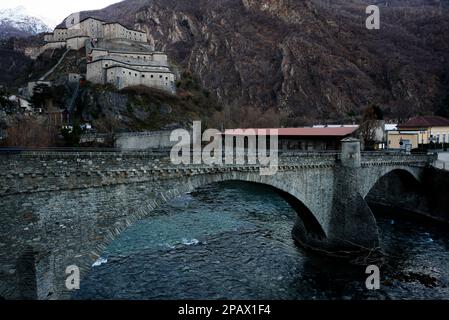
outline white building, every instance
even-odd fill
[[[160,64],[168,66],[168,60],[167,56],[164,52],[152,51],[141,51],[137,52],[129,51],[124,51],[110,50],[99,48],[93,48],[90,55],[90,60],[95,60],[101,57],[105,57],[106,56],[111,57],[115,57],[129,62],[137,60],[139,62],[156,62]]]
[[[9,101],[10,101],[14,103],[24,112],[32,112],[33,110],[32,104],[26,99],[23,97],[16,95],[12,95],[8,97]]]
[[[151,51],[151,47],[140,45],[147,43],[147,36],[145,32],[129,29],[119,23],[107,23],[99,19],[89,17],[68,28],[56,28],[52,34],[45,34],[46,46],[65,46],[69,49],[78,50],[86,46],[87,41],[93,44],[88,46],[86,80],[96,84],[113,84],[119,89],[132,86],[144,86],[156,88],[173,93],[176,91],[175,84],[175,74],[171,71],[166,53]],[[100,42],[105,48],[114,43],[112,47],[119,48],[119,50],[112,50],[97,47]],[[133,48],[129,50],[138,50],[139,46],[142,51],[125,51],[125,48]]]
[[[165,54],[158,52],[148,53],[144,55],[146,59],[142,58],[130,57],[136,53],[121,52],[116,52],[106,55],[98,56],[98,50],[93,61],[87,64],[86,80],[98,84],[112,84],[119,89],[132,86],[144,86],[156,88],[173,93],[176,91],[175,84],[175,75],[170,68]]]
[[[57,27],[53,33],[48,33],[44,35],[44,40],[48,43],[56,43],[65,42],[67,47],[67,48],[78,49],[84,47],[85,41],[88,39],[125,39],[138,42],[147,42],[147,36],[145,32],[138,30],[129,29],[117,22],[108,23],[96,18],[89,17],[82,20],[78,23],[68,28],[62,27]]]

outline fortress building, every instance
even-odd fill
[[[68,28],[57,27],[53,33],[44,35],[46,43],[40,50],[45,50],[65,47],[69,50],[79,50],[85,47],[87,56],[86,80],[96,84],[111,84],[120,89],[132,86],[143,86],[161,89],[175,94],[176,88],[175,84],[176,78],[169,65],[167,55],[162,52],[157,52],[147,42],[147,34],[142,31],[129,29],[117,22],[108,23],[96,18],[89,17]]]
[[[166,54],[162,52],[140,52],[118,51],[111,51],[94,48],[91,53],[87,68],[86,79],[94,83],[103,84],[112,84],[119,89],[131,86],[144,86],[157,88],[168,92],[175,93],[175,74],[171,71]]]
[[[89,17],[82,20],[78,23],[68,28],[62,27],[57,27],[53,33],[49,33],[44,36],[44,40],[48,43],[60,43],[65,42],[67,47],[76,43],[81,44],[72,48],[78,50],[83,47],[86,39],[125,39],[138,42],[147,42],[147,36],[145,32],[136,30],[129,29],[117,22],[108,23],[96,18]]]

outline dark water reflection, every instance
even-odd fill
[[[212,185],[177,199],[155,212],[153,216],[133,226],[107,248],[104,257],[107,262],[93,268],[88,277],[81,282],[81,290],[74,295],[74,299],[449,299],[449,237],[445,231],[396,218],[378,217],[378,223],[382,232],[382,246],[388,254],[386,264],[382,269],[382,286],[380,291],[368,291],[365,287],[365,268],[306,253],[294,245],[290,233],[297,215],[283,199],[263,187],[249,184],[232,182]]]

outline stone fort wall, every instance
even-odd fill
[[[53,42],[66,41],[68,38],[80,36],[86,36],[93,39],[97,38],[110,39],[118,39],[122,38],[138,42],[147,42],[147,36],[145,32],[129,29],[118,23],[106,23],[101,20],[92,18],[88,18],[69,28],[56,28],[53,33],[46,34],[43,39],[47,42]]]

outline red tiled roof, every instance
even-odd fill
[[[306,128],[282,128],[260,129],[231,129],[225,131],[225,135],[250,135],[255,134],[264,135],[268,134],[273,133],[273,130],[277,130],[279,136],[297,136],[320,137],[343,137],[348,136],[354,133],[359,127],[334,127],[314,128],[308,127]]]
[[[405,123],[399,125],[399,128],[405,128],[424,127],[432,127],[445,126],[449,126],[449,119],[443,117],[437,116],[420,116],[411,119]]]

